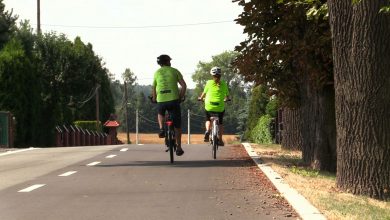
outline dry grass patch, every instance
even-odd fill
[[[365,197],[344,193],[337,189],[336,184],[336,179],[335,174],[324,172],[319,172],[302,166],[302,159],[300,151],[293,151],[281,149],[280,145],[260,145],[252,144],[253,149],[260,155],[263,162],[269,165],[284,178],[287,183],[298,191],[316,207],[330,219],[338,220],[341,219],[357,219],[372,220],[381,219],[390,220],[390,202],[384,202]]]

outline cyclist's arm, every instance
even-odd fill
[[[152,86],[152,101],[155,102],[156,102],[157,97],[156,88],[155,86]]]
[[[226,91],[225,95],[226,93],[224,100],[225,101],[231,100],[231,99],[228,87],[226,83],[225,82],[226,88],[225,93]]]
[[[204,96],[205,98],[206,93],[203,92],[199,98],[201,100],[203,100]]]
[[[186,89],[187,87],[185,82],[184,79],[181,79],[178,81],[181,87],[179,95],[180,99],[183,99],[184,95],[185,97]]]

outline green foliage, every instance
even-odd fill
[[[99,122],[95,121],[76,121],[75,120],[74,125],[81,128],[90,130],[91,131],[96,131],[101,132],[102,130],[102,124],[99,120]]]
[[[122,77],[125,82],[126,82],[130,85],[135,85],[135,83],[137,79],[137,77],[136,77],[134,72],[133,72],[128,68],[126,68],[124,73],[122,73]]]
[[[248,115],[246,129],[244,136],[244,139],[249,139],[252,134],[254,127],[258,124],[258,120],[261,116],[266,114],[266,107],[268,103],[269,99],[269,97],[266,92],[267,90],[265,86],[259,85],[252,89],[252,92],[250,102],[248,108]]]
[[[57,124],[70,124],[74,119],[89,120],[96,118],[96,106],[94,100],[96,88],[99,86],[100,118],[104,119],[114,112],[114,105],[110,87],[110,80],[107,69],[103,65],[102,60],[94,52],[91,44],[84,44],[79,37],[72,42],[63,35],[52,33],[36,36],[28,22],[21,22],[19,27],[11,25],[15,18],[9,13],[4,13],[3,5],[0,0],[0,24],[2,28],[0,34],[0,108],[12,112],[16,118],[16,146],[52,146],[54,142],[54,129]],[[75,108],[69,108],[70,97],[74,98]]]
[[[271,144],[272,142],[272,137],[270,132],[270,128],[271,118],[269,115],[264,115],[260,117],[257,123],[257,124],[251,132],[250,139],[252,142],[256,143],[267,144]]]
[[[29,128],[31,128],[39,117],[40,106],[39,97],[39,79],[37,80],[35,75],[34,66],[26,55],[19,40],[14,39],[7,43],[0,52],[0,109],[11,111],[15,116],[17,123],[15,145],[25,145],[24,140],[33,140],[39,137],[34,136],[29,132]]]
[[[240,43],[235,49],[239,54],[233,65],[243,77],[248,81],[254,81],[256,84],[267,85],[270,91],[270,95],[276,94],[282,106],[287,106],[294,107],[300,104],[300,86],[307,81],[314,89],[320,89],[329,82],[333,80],[333,74],[331,34],[328,20],[326,0],[282,0],[276,1],[272,0],[256,1],[234,0],[243,7],[243,11],[236,20],[238,24],[244,26],[244,32],[248,36],[247,40]]]
[[[277,116],[277,112],[279,107],[279,103],[277,98],[275,97],[271,98],[270,100],[267,104],[266,108],[265,113],[269,115],[273,118],[275,118]]]
[[[390,12],[390,6],[385,6],[380,9],[380,13],[384,13],[389,14]]]
[[[17,16],[13,16],[12,14],[12,10],[11,12],[5,11],[5,6],[3,2],[3,0],[0,0],[0,49],[9,41],[11,36],[14,32],[16,27],[15,28],[15,23],[17,19]]]
[[[320,171],[307,168],[303,168],[294,166],[293,165],[290,169],[291,172],[302,176],[311,177],[318,177],[319,173],[319,172]]]

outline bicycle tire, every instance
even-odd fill
[[[216,159],[216,155],[218,146],[218,139],[216,135],[213,136],[212,151],[212,155],[214,159]]]
[[[169,128],[168,137],[169,150],[170,158],[170,163],[174,163],[174,149],[173,134],[173,133],[171,129],[173,128]]]

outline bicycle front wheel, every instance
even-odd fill
[[[218,139],[216,135],[213,136],[212,147],[212,156],[215,160],[216,158],[216,154],[218,146]]]

